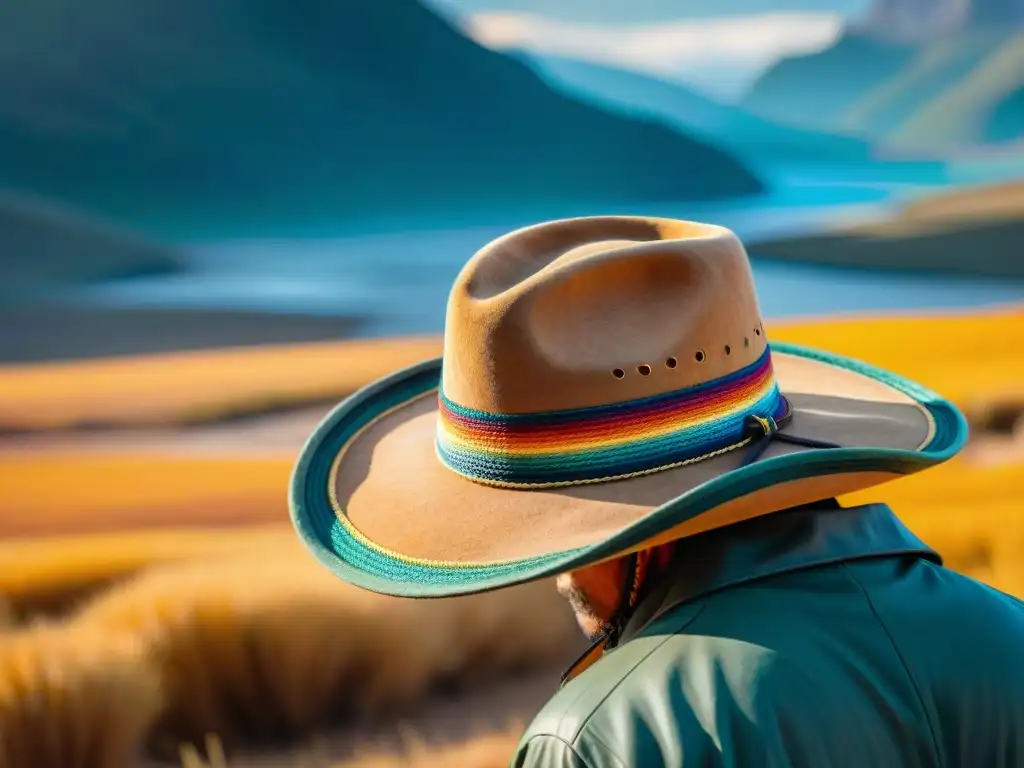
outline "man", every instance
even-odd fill
[[[1015,600],[940,566],[940,558],[902,528],[884,504],[844,510],[832,499],[680,541],[670,566],[650,576],[641,600],[607,657],[564,687],[531,726],[514,761],[514,766],[725,766],[1024,766],[1024,683],[1024,608]],[[631,571],[623,560],[611,560],[559,579],[586,627],[607,630],[629,601],[620,579]]]
[[[767,343],[745,250],[732,233],[720,227],[665,219],[604,217],[555,221],[515,232],[482,248],[458,275],[449,300],[443,357],[396,373],[348,398],[321,425],[305,447],[292,480],[292,517],[301,537],[318,559],[346,581],[392,595],[442,597],[499,588],[555,574],[595,646],[568,672],[559,690],[527,731],[513,761],[522,768],[633,766],[872,766],[1024,766],[1024,608],[1013,599],[942,568],[940,559],[880,504],[843,509],[834,497],[932,467],[959,452],[967,437],[963,417],[949,402],[898,376],[818,350]]]

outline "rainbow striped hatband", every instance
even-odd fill
[[[617,480],[634,477],[697,462],[740,447],[774,431],[789,417],[789,404],[780,393],[773,372],[769,348],[756,362],[725,377],[665,394],[611,405],[572,410],[531,414],[494,414],[461,407],[440,394],[436,448],[439,459],[451,470],[474,481],[501,487],[543,488]]]

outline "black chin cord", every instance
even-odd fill
[[[620,593],[620,606],[611,622],[606,626],[602,632],[569,668],[562,677],[559,683],[559,688],[563,687],[568,681],[588,668],[600,658],[604,652],[616,646],[623,630],[633,612],[634,586],[637,582],[639,558],[637,553],[633,552],[625,558],[626,562],[624,580]]]
[[[639,558],[636,551],[626,557],[624,581],[620,593],[620,600],[619,607],[614,618],[605,632],[605,648],[612,648],[617,644],[622,632],[632,613],[634,598],[634,593],[637,587]]]

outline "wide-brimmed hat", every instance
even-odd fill
[[[300,536],[319,560],[344,580],[374,591],[405,596],[445,596],[493,589],[577,568],[620,554],[820,499],[841,495],[924,469],[953,456],[966,441],[966,423],[957,408],[919,385],[861,362],[813,349],[768,342],[745,249],[733,233],[721,227],[684,221],[633,217],[593,217],[550,222],[518,230],[487,245],[466,264],[455,281],[447,308],[443,356],[399,371],[358,391],[334,409],[308,440],[292,477],[291,514]]]

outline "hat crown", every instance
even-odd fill
[[[483,247],[460,272],[449,298],[445,332],[442,392],[449,401],[467,409],[494,414],[546,413],[608,405],[661,395],[720,379],[754,364],[765,353],[766,341],[747,254],[738,238],[726,228],[678,220],[634,217],[595,217],[554,221],[513,232]]]

